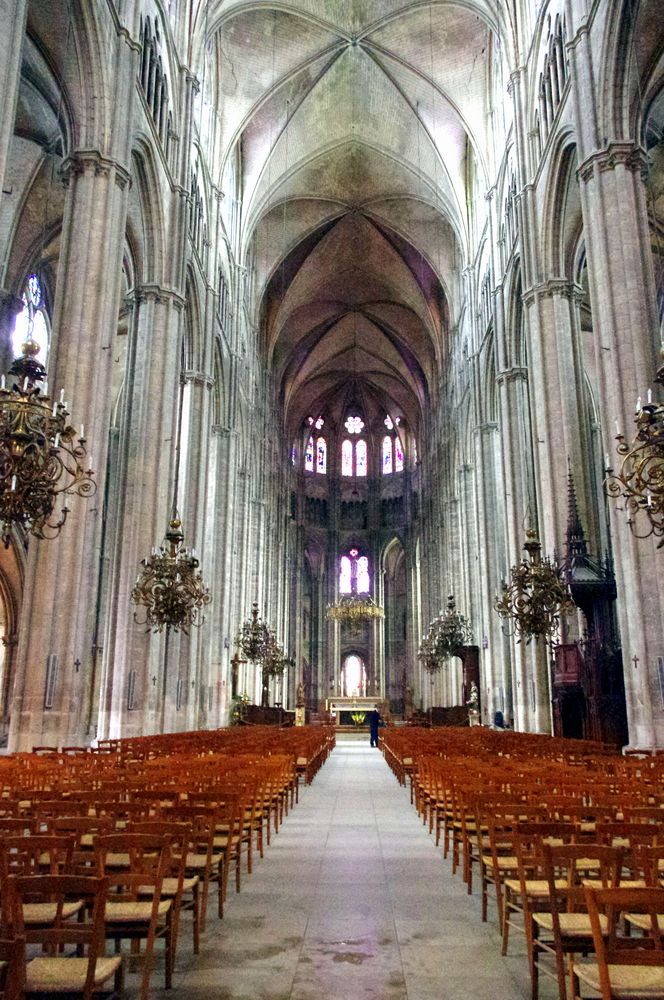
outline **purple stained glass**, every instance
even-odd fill
[[[341,468],[342,476],[353,476],[353,444],[349,439],[344,440],[342,445]]]
[[[388,434],[383,438],[382,449],[382,470],[384,475],[391,474],[393,470],[392,447],[392,439]]]
[[[402,472],[404,467],[404,457],[402,447],[398,437],[395,441],[395,472]]]
[[[342,594],[347,594],[351,593],[351,561],[346,555],[340,558],[339,591]]]
[[[314,468],[314,442],[313,437],[310,437],[308,441],[305,453],[305,460],[304,465],[305,471],[309,471],[313,472]]]
[[[317,473],[326,474],[326,454],[327,456],[326,442],[323,437],[319,437],[317,441],[317,456],[316,469]]]
[[[360,440],[356,443],[355,450],[355,457],[356,459],[355,476],[367,476],[367,446],[365,440]]]

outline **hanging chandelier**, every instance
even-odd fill
[[[575,607],[561,568],[549,559],[541,557],[541,546],[535,531],[528,529],[523,547],[529,557],[512,567],[510,581],[504,584],[502,597],[496,601],[495,609],[512,629],[508,634],[517,634],[518,640],[525,639],[527,643],[534,637],[543,637],[546,642],[551,642],[558,629],[561,614],[573,611]]]
[[[453,655],[458,655],[462,648],[469,643],[472,637],[472,627],[470,621],[456,610],[454,595],[448,597],[447,609],[445,613],[441,612],[430,624],[426,635],[421,642],[418,655],[425,669],[432,673],[440,669],[445,659]]]
[[[368,595],[351,594],[342,596],[335,602],[327,606],[326,615],[327,619],[357,627],[363,622],[384,618],[384,609],[380,606]]]
[[[242,624],[236,639],[236,643],[248,660],[254,663],[264,663],[267,658],[272,655],[276,643],[276,639],[273,631],[267,623],[259,617],[258,603],[252,605],[251,617]]]
[[[180,518],[174,513],[169,523],[164,542],[159,548],[153,548],[150,557],[142,560],[143,568],[130,595],[133,603],[145,608],[145,619],[140,621],[135,611],[134,618],[137,623],[148,625],[147,631],[162,632],[165,627],[168,635],[170,629],[188,634],[191,627],[198,627],[205,621],[204,617],[198,618],[200,610],[210,602],[210,593],[198,571],[199,563],[195,551],[186,549],[183,544],[184,538]]]
[[[84,429],[82,424],[79,436],[68,422],[69,412],[62,390],[59,401],[52,402],[47,394],[46,370],[36,358],[41,346],[29,335],[22,347],[22,355],[14,360],[8,374],[16,379],[11,388],[6,388],[4,375],[0,382],[0,529],[5,547],[10,545],[12,526],[19,526],[39,539],[52,539],[58,536],[70,510],[64,502],[59,511],[54,513],[57,497],[76,495],[89,498],[96,490],[92,469],[85,469],[83,463],[86,457]],[[39,381],[44,383],[43,392],[38,385]]]
[[[648,389],[647,402],[643,405],[640,397],[637,402],[635,419],[636,431],[633,441],[629,444],[617,425],[616,448],[618,454],[622,459],[619,470],[616,474],[609,466],[609,455],[606,456],[606,470],[605,489],[608,496],[618,502],[618,509],[628,512],[627,522],[633,534],[640,539],[653,536],[661,538],[658,548],[664,547],[664,405],[652,402],[652,393]],[[664,386],[664,346],[660,356],[661,362],[654,381]]]

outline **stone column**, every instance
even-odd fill
[[[63,385],[75,426],[85,423],[89,461],[97,483],[97,496],[87,501],[72,499],[69,520],[55,541],[31,541],[24,592],[9,743],[10,750],[29,750],[33,744],[81,742],[85,737],[86,700],[89,690],[100,554],[100,534],[111,397],[111,349],[119,312],[122,254],[127,206],[128,173],[120,163],[87,149],[70,156],[63,167],[68,186],[58,267],[53,322],[53,366],[49,378],[52,395]],[[48,668],[53,685],[52,708],[43,708]]]
[[[174,291],[149,284],[136,291],[138,304],[129,347],[127,382],[122,419],[118,478],[121,485],[117,535],[112,560],[113,566],[101,694],[99,729],[101,737],[129,736],[154,732],[174,726],[179,636],[171,634],[166,651],[165,634],[155,635],[139,624],[144,614],[131,603],[131,592],[141,568],[140,560],[150,555],[151,547],[161,545],[172,510],[174,462],[178,409],[180,328],[183,299]],[[134,707],[127,705],[130,671],[133,675]]]
[[[658,322],[651,245],[642,172],[645,166],[644,152],[629,142],[612,142],[588,156],[578,170],[586,238],[601,416],[605,446],[612,464],[619,468],[613,438],[616,422],[628,441],[635,435],[634,412],[637,398],[653,386],[659,346]],[[609,501],[618,594],[617,606],[622,638],[630,743],[636,746],[664,746],[664,710],[660,688],[660,662],[664,654],[664,580],[655,540],[634,538],[626,522],[626,514]]]
[[[20,80],[20,70],[28,7],[27,0],[0,0],[0,24],[2,28],[0,35],[0,93],[2,97],[0,108],[0,192],[4,186],[4,180],[9,148],[14,132],[16,109]]]
[[[210,589],[212,582],[213,553],[209,549],[205,520],[208,489],[210,438],[209,434],[211,393],[215,380],[205,373],[187,370],[182,373],[183,389],[183,402],[180,435],[180,459],[178,508],[182,518],[186,546],[196,549],[205,583]],[[208,714],[208,672],[203,659],[210,648],[210,607],[202,611],[206,621],[199,627],[192,629],[189,637],[181,637],[179,675],[183,680],[187,693],[186,702],[181,706],[178,728],[194,729],[205,728]]]
[[[221,726],[227,722],[227,711],[230,701],[230,659],[235,651],[235,640],[239,624],[233,616],[234,599],[233,574],[238,571],[234,556],[234,511],[235,505],[237,434],[222,425],[213,425],[211,454],[213,459],[210,474],[214,476],[214,500],[210,507],[213,514],[208,527],[208,533],[213,542],[213,562],[211,568],[211,582],[213,586],[213,601],[210,619],[210,683],[213,689],[213,709],[207,720],[210,726]],[[238,676],[238,694],[244,693]]]

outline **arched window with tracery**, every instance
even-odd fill
[[[394,473],[402,472],[404,468],[404,455],[402,445],[397,430],[401,419],[397,417],[393,420],[388,414],[384,421],[387,432],[382,440],[381,466],[383,475],[388,475]]]
[[[347,416],[344,426],[349,436],[342,441],[341,456],[341,475],[348,477],[367,477],[368,461],[367,444],[364,438],[355,439],[351,436],[360,435],[364,429],[364,421],[358,414]]]
[[[39,362],[46,367],[50,342],[50,325],[47,312],[45,291],[39,277],[33,273],[27,278],[21,298],[24,304],[22,311],[17,314],[12,341],[12,347],[15,358],[21,354],[21,347],[28,337],[39,344],[40,350],[36,357]]]
[[[346,554],[342,555],[339,561],[339,594],[367,594],[371,592],[371,579],[368,556],[360,555],[358,548],[351,548]]]

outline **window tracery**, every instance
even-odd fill
[[[12,347],[15,358],[21,354],[21,347],[28,337],[38,343],[40,349],[35,359],[46,367],[50,342],[50,325],[46,305],[46,299],[43,286],[38,276],[33,272],[26,281],[21,297],[25,307],[16,316],[14,332],[12,338]]]
[[[169,137],[172,131],[172,114],[169,109],[168,83],[159,51],[161,42],[157,23],[152,29],[150,18],[146,17],[143,25],[140,76],[140,85],[164,151],[168,157]]]

